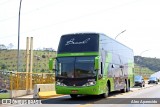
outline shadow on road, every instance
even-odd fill
[[[100,101],[104,101],[106,104],[106,100],[107,102],[108,98],[103,98],[99,95],[79,95],[77,98],[73,99],[69,96],[64,96],[56,98],[49,99],[45,100],[42,101],[43,104],[89,104],[98,103]],[[123,93],[119,92],[121,91],[117,91],[110,93],[109,98],[111,96],[115,96]],[[109,99],[110,101],[110,98]]]

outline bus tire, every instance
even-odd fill
[[[123,93],[126,93],[127,91],[127,84],[125,82],[125,85],[123,89],[121,89],[122,94]]]
[[[130,86],[128,86],[127,92],[130,92]]]
[[[71,98],[74,98],[72,99],[77,98],[78,95],[76,94],[70,94]]]
[[[109,86],[107,83],[106,88],[106,93],[101,94],[102,99],[103,98],[107,98],[109,95],[109,89],[110,91]]]
[[[127,84],[126,82],[127,85],[126,92],[129,92],[130,90],[130,82],[129,80]]]

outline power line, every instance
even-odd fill
[[[139,0],[133,0],[135,1],[125,3],[123,4],[117,5],[110,8],[105,9],[90,13],[84,14],[83,15],[72,18],[65,20],[55,23],[54,23],[47,25],[35,28],[21,33],[22,34],[23,34],[36,31],[47,28],[61,24],[63,24],[69,22],[70,22],[84,18],[93,16],[94,15],[101,14],[108,11],[112,9],[116,9],[114,8],[125,6],[133,3],[136,2],[141,1]],[[15,35],[17,34],[11,34],[11,35],[3,37],[3,38],[7,38],[12,36],[13,38],[13,35],[17,36]],[[43,6],[44,8],[46,7],[44,6]],[[29,13],[28,11],[27,13]],[[1,36],[0,38],[2,38]],[[35,10],[36,12],[36,9]]]
[[[105,9],[99,11],[101,11],[94,12],[87,15],[85,15],[86,17],[91,14],[99,14],[103,12],[106,12],[106,10],[108,11],[108,10],[114,9],[118,7],[122,7],[122,6],[128,5],[138,1],[137,2],[141,0],[135,0],[131,2],[128,2],[123,4],[117,5],[110,8]],[[56,2],[56,3],[54,3],[54,5],[53,4],[49,4],[39,7],[25,13],[22,13],[22,15],[30,14],[45,8],[47,8],[55,5],[62,2],[62,1],[61,2]],[[17,17],[17,15],[14,15],[14,16],[8,17],[0,20],[1,23],[3,21],[4,22],[4,21],[7,21]],[[99,12],[101,12],[99,13]],[[8,0],[9,1],[9,0]],[[63,1],[64,1],[64,0]],[[66,1],[65,1],[66,2]],[[83,16],[84,16],[84,15]]]
[[[45,8],[51,7],[51,6],[57,5],[58,3],[61,3],[62,1],[61,2],[58,1],[58,2],[55,2],[54,4],[47,4],[43,6],[34,9],[24,13],[22,13],[22,15],[27,15],[27,14],[30,14],[40,10],[39,11]],[[4,22],[4,21],[7,21],[13,19],[13,18],[17,18],[17,15],[14,15],[10,17],[7,17],[8,18],[0,19],[0,22]],[[8,0],[9,1],[9,0]],[[11,0],[10,0],[11,1]],[[64,0],[63,0],[64,1]]]
[[[3,5],[11,1],[12,0],[7,0],[5,1],[0,3],[0,5]]]

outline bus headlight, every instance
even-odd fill
[[[96,84],[96,81],[90,81],[92,82],[88,82],[82,86],[92,86]]]
[[[61,86],[67,86],[65,84],[58,81],[57,80],[56,85]]]

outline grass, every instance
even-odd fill
[[[57,54],[53,51],[46,51],[34,50],[33,53],[33,72],[52,72],[49,69],[48,65],[49,59],[55,57],[56,55]],[[7,69],[9,71],[17,71],[17,50],[0,50],[0,70],[3,69]],[[21,72],[25,72],[26,70],[26,50],[20,50],[20,62],[19,71]]]
[[[140,67],[135,64],[135,69],[134,67],[135,75],[141,75],[145,78],[149,78],[150,76],[151,75],[155,73],[155,72],[151,70],[146,67]]]
[[[10,93],[0,93],[0,98],[10,98]]]

